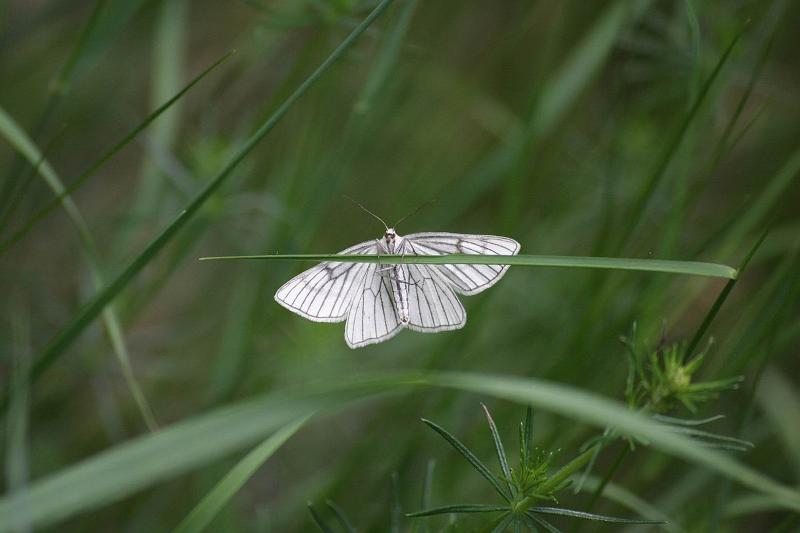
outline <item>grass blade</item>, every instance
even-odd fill
[[[546,267],[605,269],[643,271],[736,279],[737,273],[735,269],[726,265],[701,262],[645,259],[565,256],[528,255],[495,255],[491,256],[464,254],[450,254],[441,256],[403,256],[401,262],[407,264],[478,264]],[[223,260],[256,260],[325,261],[368,263],[386,263],[388,256],[370,255],[295,254],[278,254],[273,255],[220,256],[214,257],[201,257],[200,261]]]
[[[207,528],[217,514],[228,502],[270,457],[310,419],[310,414],[290,423],[281,428],[254,449],[235,465],[195,507],[178,526],[174,531],[178,533],[193,533],[202,531]]]
[[[338,521],[343,530],[347,533],[357,533],[354,527],[351,523],[343,509],[330,500],[325,503],[332,512]]]
[[[143,269],[195,214],[208,199],[226,180],[239,164],[278,123],[290,109],[308,90],[350,47],[357,39],[382,13],[393,0],[383,0],[374,9],[305,80],[251,136],[236,153],[219,174],[212,179],[194,198],[184,210],[136,257],[128,265],[116,278],[84,305],[72,322],[59,332],[33,366],[29,381],[34,382],[60,357],[79,335],[132,279]]]
[[[324,533],[334,533],[334,531],[327,525],[322,517],[316,510],[311,502],[307,503],[307,507],[312,518],[312,519],[319,529],[321,531]]]
[[[429,426],[441,436],[463,456],[495,489],[505,501],[510,501],[510,497],[502,487],[499,479],[462,443],[458,439],[443,428],[428,420],[422,418],[422,422]]]
[[[152,410],[134,375],[121,324],[113,307],[109,306],[102,311],[102,320],[114,353],[120,364],[124,378],[147,428],[151,431],[156,431],[157,425]],[[32,164],[56,197],[62,197],[66,192],[62,181],[53,168],[44,158],[43,153],[21,127],[0,106],[0,132],[18,152]],[[95,240],[86,222],[77,206],[70,197],[64,197],[62,204],[67,216],[76,229],[79,237],[80,246],[87,264],[94,289],[98,290],[104,285]]]
[[[376,377],[347,380],[333,388],[313,389],[306,386],[301,393],[275,394],[226,407],[119,445],[31,484],[28,490],[16,498],[5,496],[0,500],[0,532],[10,531],[12,518],[23,506],[31,510],[31,521],[34,527],[42,527],[82,511],[93,509],[122,498],[146,487],[182,474],[260,439],[284,425],[322,409],[340,408],[355,400],[395,391],[406,391],[413,387],[426,387],[456,389],[528,404],[597,427],[615,426],[618,431],[649,441],[651,447],[721,474],[767,496],[776,505],[796,511],[800,510],[800,492],[780,484],[722,453],[705,448],[687,438],[664,429],[661,424],[641,414],[630,411],[625,405],[575,388],[541,380],[483,374],[449,373],[410,374],[394,373]]]
[[[0,256],[31,231],[33,227],[53,210],[64,202],[66,198],[78,189],[90,177],[101,168],[145,129],[156,119],[171,107],[207,75],[230,57],[233,52],[229,52],[199,74],[180,91],[153,112],[78,176],[59,194],[52,200],[36,212],[17,230],[7,239],[0,243]]]

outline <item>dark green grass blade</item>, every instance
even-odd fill
[[[431,421],[422,418],[422,422],[429,426],[441,436],[454,448],[491,484],[504,500],[510,501],[510,498],[503,488],[499,479],[462,443],[458,439],[443,428]]]
[[[231,499],[269,458],[310,419],[310,414],[290,423],[281,428],[255,448],[234,466],[194,508],[176,528],[174,533],[195,533],[205,530],[214,518]]]
[[[566,516],[574,518],[578,518],[590,520],[614,523],[637,524],[662,524],[663,522],[658,520],[640,519],[632,519],[608,516],[561,508],[547,507],[531,507],[528,512],[546,514]]]
[[[499,512],[504,511],[509,511],[509,506],[479,504],[455,504],[409,513],[405,516],[412,517],[416,517],[431,516],[445,514],[474,513]]]
[[[333,529],[328,526],[320,514],[316,510],[310,501],[307,506],[312,519],[315,524],[323,533],[334,533]]]
[[[62,203],[121,150],[134,139],[156,119],[171,107],[207,75],[230,57],[233,52],[229,52],[203,71],[190,82],[179,92],[159,107],[106,152],[77,177],[57,196],[31,216],[26,222],[7,239],[0,243],[0,256],[31,231],[34,226]]]
[[[106,4],[106,0],[97,0],[93,9],[80,32],[73,48],[57,75],[48,86],[48,93],[47,100],[33,128],[31,137],[34,141],[38,142],[49,120],[58,107],[63,96],[68,92],[76,67],[86,50],[89,38],[96,28],[99,16]],[[24,160],[17,157],[8,175],[4,181],[3,188],[0,192],[0,214],[5,214],[9,208],[8,202],[14,197],[13,191],[26,187],[25,183],[17,184],[17,177],[20,173]]]
[[[78,313],[74,320],[55,337],[36,362],[31,372],[30,381],[35,382],[66,350],[78,336],[97,316],[104,308],[160,251],[194,215],[206,201],[225,181],[232,173],[238,165],[277,124],[294,104],[350,47],[357,39],[382,13],[393,0],[383,0],[342,42],[323,62],[278,108],[257,130],[237,152],[221,172],[208,183],[194,198],[184,210],[110,283],[93,297]]]
[[[350,521],[343,509],[332,501],[328,500],[326,503],[327,507],[329,508],[336,518],[343,530],[347,533],[356,533],[356,530]]]
[[[547,267],[606,269],[644,271],[735,279],[738,273],[735,269],[726,265],[702,262],[645,259],[565,256],[528,255],[492,255],[451,254],[439,256],[405,256],[396,263],[415,264],[478,264]],[[364,263],[388,263],[387,256],[371,255],[292,254],[273,255],[224,256],[199,258],[201,261],[220,260],[257,260],[326,261]]]
[[[617,249],[622,251],[641,223],[644,214],[654,194],[657,190],[671,162],[677,153],[683,142],[708,93],[741,37],[748,28],[745,24],[736,34],[718,61],[712,72],[703,85],[689,112],[684,117],[676,133],[666,146],[665,150],[657,162],[652,174],[627,217],[628,223],[625,227]]]
[[[515,496],[515,489],[511,481],[512,477],[507,457],[499,432],[493,419],[487,407],[482,402],[480,407],[482,407],[486,416],[493,442],[500,466],[506,481],[509,491],[512,496]]]
[[[738,276],[729,280],[714,302],[711,308],[698,328],[688,345],[686,350],[683,355],[683,360],[688,360],[696,350],[700,342],[708,330],[711,324],[718,314],[722,306],[737,283]],[[738,270],[739,275],[744,272],[752,258],[758,250],[765,240],[771,228],[771,223],[770,223],[748,253],[742,262]]]
[[[270,395],[225,407],[118,445],[31,483],[27,491],[14,499],[5,494],[0,500],[0,532],[9,531],[12,517],[23,507],[29,509],[34,528],[51,524],[80,512],[100,507],[121,499],[145,488],[176,477],[253,443],[292,421],[322,409],[339,409],[359,399],[423,387],[454,389],[532,405],[579,422],[599,427],[614,425],[622,433],[633,435],[649,442],[652,448],[690,462],[698,467],[712,470],[765,495],[775,504],[787,509],[800,510],[800,495],[795,488],[782,485],[722,453],[704,448],[681,435],[671,433],[649,417],[630,411],[626,405],[575,388],[541,380],[484,374],[446,373],[413,374],[395,373],[349,381],[342,377],[340,385],[317,388],[305,385],[302,393]]]

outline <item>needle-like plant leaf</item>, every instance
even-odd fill
[[[663,522],[658,520],[638,519],[633,519],[614,517],[596,514],[561,508],[549,507],[540,507],[531,507],[528,512],[534,514],[538,513],[545,514],[558,515],[604,522],[632,524],[659,524]]]
[[[476,513],[495,512],[508,511],[510,507],[502,505],[474,504],[455,504],[409,513],[405,516],[412,517],[417,517],[456,513]]]
[[[512,477],[511,471],[503,444],[495,423],[490,413],[485,405],[481,402],[481,406],[486,416],[498,460],[512,498],[516,495],[514,486],[511,481]]]
[[[433,422],[422,418],[422,422],[430,427],[441,436],[454,448],[491,484],[504,500],[511,501],[511,497],[507,494],[500,481],[469,449],[454,436],[446,430]]]

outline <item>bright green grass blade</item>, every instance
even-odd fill
[[[68,217],[78,232],[80,245],[88,267],[93,287],[98,290],[104,285],[95,240],[86,222],[75,203],[67,194],[62,181],[48,161],[43,157],[42,152],[15,121],[0,106],[0,136],[4,136],[15,149],[34,166],[57,198],[63,198],[62,205]],[[123,330],[114,308],[110,306],[102,310],[102,320],[113,349],[122,369],[124,378],[145,423],[150,431],[155,431],[157,426],[153,412],[135,377],[130,361],[130,357],[124,339]]]
[[[199,74],[181,90],[152,113],[120,140],[76,178],[55,198],[36,212],[17,230],[7,239],[0,244],[0,256],[12,246],[19,241],[41,220],[81,186],[90,177],[109,161],[123,148],[134,139],[157,118],[170,108],[208,74],[231,56],[232,52],[229,52]]]
[[[270,457],[310,419],[310,414],[292,422],[281,428],[254,449],[233,467],[197,505],[175,530],[176,533],[193,533],[203,531],[220,511],[228,502]]]
[[[543,267],[580,268],[645,271],[736,279],[737,273],[735,269],[726,265],[701,262],[646,259],[567,256],[523,255],[495,255],[491,256],[464,254],[450,254],[439,256],[404,255],[400,262],[407,264],[477,264]],[[289,254],[281,255],[260,255],[201,257],[200,261],[219,260],[262,260],[327,261],[363,263],[387,263],[387,256],[371,255]]]
[[[486,395],[531,405],[597,427],[613,426],[622,434],[629,434],[648,442],[651,447],[723,475],[767,496],[785,508],[800,510],[800,491],[782,485],[722,453],[704,448],[684,436],[672,433],[648,417],[631,411],[621,403],[571,387],[535,379],[491,375],[456,373],[404,374],[393,373],[367,379],[345,381],[340,385],[318,388],[306,386],[303,393],[272,395],[222,408],[118,445],[97,455],[33,483],[27,492],[14,499],[7,496],[0,499],[0,532],[10,530],[10,520],[22,505],[29,509],[34,527],[52,524],[69,516],[113,502],[144,488],[175,477],[249,445],[285,425],[320,409],[340,408],[357,399],[422,387],[443,387]]]
[[[289,110],[332,65],[336,63],[365,30],[377,19],[393,0],[383,0],[374,9],[305,80],[251,136],[235,154],[221,172],[216,176],[203,188],[177,217],[137,256],[129,264],[115,279],[99,292],[80,310],[71,323],[61,330],[44,351],[33,367],[30,378],[32,382],[36,380],[60,357],[79,335],[132,279],[143,269],[195,214],[234,171],[239,164],[280,121]]]

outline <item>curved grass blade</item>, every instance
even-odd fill
[[[375,377],[346,380],[342,383],[324,388],[304,386],[303,392],[275,394],[225,407],[121,444],[32,483],[27,491],[14,498],[7,495],[0,499],[0,532],[9,531],[13,518],[20,508],[30,509],[33,527],[42,527],[78,513],[113,502],[144,488],[180,475],[257,441],[284,425],[321,409],[341,409],[355,400],[422,387],[456,389],[518,402],[555,413],[596,427],[614,426],[620,431],[649,441],[652,448],[718,473],[764,495],[780,507],[800,511],[800,494],[797,489],[782,485],[722,453],[704,448],[686,437],[666,431],[661,424],[641,414],[632,412],[623,404],[571,387],[536,379],[460,373],[391,373]]]
[[[216,176],[200,191],[183,211],[136,257],[129,264],[117,277],[83,306],[71,323],[61,330],[44,351],[34,365],[30,375],[30,381],[35,382],[64,352],[105,307],[160,251],[194,215],[210,197],[226,180],[239,164],[278,123],[290,109],[308,90],[350,47],[357,39],[383,12],[393,0],[383,0],[373,10],[305,80],[251,136],[234,155],[222,171]]]
[[[491,256],[464,254],[450,254],[438,256],[403,256],[401,262],[407,264],[478,264],[546,267],[605,269],[643,271],[736,279],[738,271],[726,265],[705,262],[644,259],[568,256],[528,255],[495,255]],[[277,254],[272,255],[219,256],[213,257],[200,257],[200,261],[221,260],[269,260],[312,261],[316,262],[327,261],[365,263],[387,263],[387,256],[371,255],[296,254]]]
[[[36,212],[17,230],[7,239],[0,243],[0,256],[31,231],[34,226],[53,210],[61,204],[89,178],[111,159],[123,148],[135,138],[157,118],[171,107],[207,75],[230,57],[234,52],[228,52],[209,67],[204,70],[191,81],[179,92],[159,107],[93,163],[82,173],[73,180],[70,185],[65,187],[63,191],[52,200]]]
[[[86,50],[89,38],[94,31],[107,0],[97,0],[85,24],[81,29],[75,44],[66,60],[56,76],[48,85],[48,93],[46,102],[32,130],[31,139],[38,140],[63,97],[69,91],[74,73],[79,62]],[[7,219],[8,203],[15,195],[14,193],[25,187],[25,183],[18,186],[16,182],[24,161],[18,157],[11,167],[9,174],[4,180],[3,188],[0,192],[0,213]]]
[[[437,373],[425,377],[430,385],[449,387],[533,405],[594,426],[602,427],[606,424],[614,427],[622,434],[629,434],[649,443],[651,447],[681,458],[715,471],[750,488],[768,494],[787,508],[800,510],[800,493],[796,489],[787,487],[723,454],[693,442],[688,438],[665,429],[661,424],[643,415],[629,410],[620,403],[572,388],[535,379],[460,373]]]
[[[158,428],[152,409],[136,379],[130,362],[130,358],[124,338],[122,326],[113,307],[109,306],[102,311],[102,320],[110,341],[113,351],[119,362],[126,383],[148,429],[153,432]],[[62,181],[48,161],[44,158],[43,153],[21,127],[0,106],[0,134],[26,159],[33,165],[57,198],[65,195],[65,188]],[[62,205],[68,218],[77,230],[80,246],[89,270],[91,281],[95,290],[99,290],[104,284],[99,263],[96,242],[86,222],[77,206],[70,197],[64,197]]]
[[[174,531],[178,533],[193,533],[202,531],[207,528],[214,518],[227,503],[271,456],[310,419],[312,415],[307,415],[281,428],[255,448],[233,467],[195,507],[178,526]]]
[[[343,530],[347,533],[356,533],[356,530],[350,521],[343,509],[332,501],[329,500],[325,502],[328,508],[329,508],[336,518]]]
[[[561,508],[549,507],[531,507],[528,512],[545,514],[558,515],[604,522],[632,524],[662,524],[663,522],[659,520],[639,519],[632,519],[615,517]]]
[[[462,443],[458,439],[443,428],[433,422],[426,419],[421,419],[423,423],[429,426],[441,436],[453,447],[491,484],[504,500],[510,501],[510,497],[503,488],[499,479]]]
[[[431,516],[443,514],[478,513],[509,511],[509,507],[500,505],[476,504],[454,504],[415,512],[406,514],[407,517],[416,517]]]
[[[319,529],[321,531],[324,533],[334,533],[333,529],[330,528],[319,513],[316,510],[311,502],[308,502],[307,507],[312,518],[312,519]]]
[[[630,213],[626,218],[629,222],[622,233],[617,250],[623,250],[630,239],[638,228],[654,194],[658,189],[673,159],[679,150],[707,95],[738,42],[748,28],[748,24],[744,24],[731,41],[716,64],[713,70],[701,88],[690,109],[683,119],[674,136],[666,146],[665,150],[657,162],[653,172],[636,201]]]
[[[501,438],[495,423],[487,407],[481,402],[481,406],[486,416],[500,466],[506,481],[510,493],[513,498],[515,495],[515,488],[511,481],[512,477],[505,450],[504,449]]]

